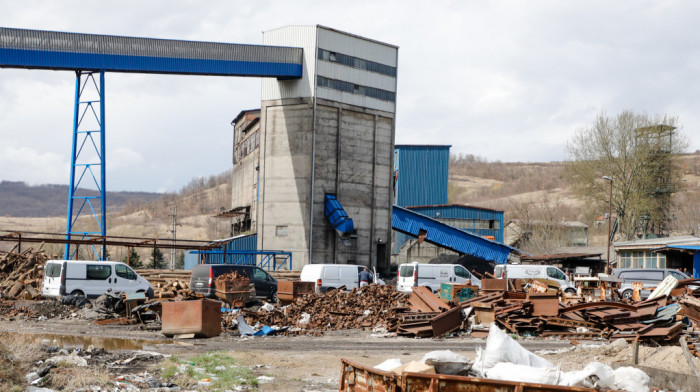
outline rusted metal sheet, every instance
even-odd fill
[[[306,294],[310,294],[314,292],[314,282],[308,282],[285,280],[277,280],[277,290],[278,300],[283,301],[290,302],[297,298]]]
[[[482,287],[482,291],[485,292],[507,291],[508,287],[508,281],[505,279],[481,279]]]
[[[560,313],[565,313],[589,309],[617,308],[632,311],[638,310],[636,306],[620,302],[599,301],[601,302],[592,302],[574,305],[560,310]]]
[[[372,391],[381,392],[396,392],[400,391],[398,382],[399,376],[393,373],[383,371],[355,363],[346,359],[341,359],[341,373],[339,391],[344,392],[368,392]]]
[[[459,328],[462,324],[462,319],[461,315],[462,309],[458,307],[456,307],[435,317],[430,320],[430,324],[432,328],[434,337],[438,337],[442,336]]]
[[[167,336],[186,334],[194,334],[198,337],[211,337],[218,336],[221,331],[221,302],[208,299],[201,300],[169,302],[162,302],[162,333]]]
[[[400,387],[402,392],[517,392],[601,392],[594,389],[588,388],[568,387],[552,385],[529,383],[504,381],[470,377],[432,374],[404,373],[400,378]]]
[[[532,303],[533,307],[532,314],[534,316],[557,316],[559,313],[559,296],[555,293],[528,293],[528,298]]]
[[[412,310],[432,312],[441,312],[449,310],[451,307],[445,302],[431,292],[429,288],[425,287],[412,287],[412,294],[409,300]]]

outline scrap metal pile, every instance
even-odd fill
[[[14,252],[0,252],[0,289],[3,298],[37,299],[41,294],[41,286],[43,279],[43,267],[48,259],[48,257],[43,251],[33,252],[32,248],[28,248],[20,253]]]
[[[653,298],[635,303],[606,301],[563,304],[557,293],[529,293],[518,291],[502,291],[486,293],[459,303],[444,301],[425,288],[414,288],[410,301],[410,311],[399,314],[398,334],[421,337],[440,336],[455,330],[471,330],[472,337],[487,337],[489,324],[494,322],[510,332],[518,335],[585,339],[596,338],[620,339],[641,341],[653,340],[659,343],[675,341],[692,327],[700,329],[700,300],[692,295],[694,285],[700,283],[695,280],[679,281],[677,286],[669,288]]]
[[[242,314],[250,325],[258,324],[273,327],[292,327],[300,333],[304,333],[361,328],[372,328],[380,326],[389,331],[396,330],[398,321],[398,315],[407,299],[407,295],[399,292],[392,286],[383,286],[371,284],[360,289],[354,289],[349,292],[338,290],[333,290],[320,294],[308,294],[296,299],[288,306],[270,311],[261,311],[255,312],[243,310]]]

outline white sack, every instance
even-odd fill
[[[425,362],[429,359],[442,362],[457,362],[468,363],[469,359],[466,357],[456,353],[450,350],[437,350],[425,354],[421,361]]]
[[[627,391],[628,392],[650,392],[649,384],[650,378],[646,373],[639,369],[631,367],[621,367],[614,370],[615,380],[615,388]]]
[[[560,379],[560,370],[552,367],[548,368],[535,367],[510,363],[501,362],[486,371],[486,378],[496,380],[544,384],[557,385]]]
[[[373,367],[376,369],[384,371],[390,371],[399,367],[402,366],[401,360],[399,358],[396,358],[392,359],[388,359],[381,363]]]
[[[601,389],[605,389],[614,388],[615,378],[614,370],[609,366],[599,362],[591,362],[584,369],[577,371],[563,372],[561,378],[559,385],[564,386],[583,387]]]
[[[478,349],[476,358],[473,369],[478,372],[483,376],[487,370],[493,367],[498,363],[505,362],[539,368],[554,368],[553,364],[525,349],[496,326],[493,322],[490,327],[485,350]]]
[[[310,320],[311,316],[310,314],[306,313],[302,313],[301,317],[297,324],[302,325],[308,324]]]

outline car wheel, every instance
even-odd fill
[[[85,297],[85,295],[83,291],[79,290],[73,290],[75,291],[71,292],[71,295],[77,295]]]
[[[568,294],[574,295],[576,294],[576,290],[572,288],[567,288],[564,292]]]
[[[277,291],[273,291],[271,295],[271,302],[274,303],[278,303],[278,300]]]
[[[627,300],[631,300],[633,296],[633,291],[628,289],[629,290],[625,290],[622,294],[622,298]]]

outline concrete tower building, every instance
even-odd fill
[[[258,249],[292,251],[295,270],[309,263],[350,263],[377,266],[380,270],[387,267],[390,254],[393,157],[395,125],[398,47],[321,26],[291,26],[263,32],[264,44],[304,48],[303,78],[294,80],[263,79],[258,150],[253,155],[255,162],[234,168],[234,184],[255,184],[255,190],[234,193],[233,207],[242,209],[250,205],[251,219],[258,234]],[[335,197],[354,224],[352,232],[336,230],[324,213],[328,199],[327,194]],[[243,180],[236,176],[255,176],[255,180]],[[253,174],[250,168],[254,166],[258,169]]]

